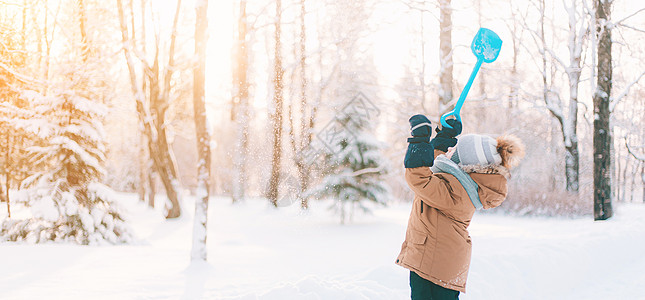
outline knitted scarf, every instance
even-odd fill
[[[472,203],[477,210],[481,209],[483,206],[480,200],[478,193],[478,186],[476,182],[464,171],[454,162],[446,157],[445,155],[441,155],[434,159],[434,164],[431,168],[432,173],[447,173],[452,175],[456,177],[466,191]]]

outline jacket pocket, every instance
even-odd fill
[[[428,239],[427,234],[419,232],[415,230],[410,230],[406,242],[407,242],[406,253],[404,257],[404,263],[418,269],[421,265],[425,251],[427,239]]]

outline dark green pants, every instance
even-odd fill
[[[419,276],[414,272],[410,271],[411,300],[457,300],[459,297],[459,291],[448,289],[435,284]]]

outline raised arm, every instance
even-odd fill
[[[427,205],[440,210],[445,211],[452,210],[457,204],[460,199],[455,199],[458,195],[453,195],[448,178],[444,177],[444,173],[433,174],[429,167],[421,167],[417,168],[407,168],[405,174],[406,182],[418,198]]]
[[[414,143],[409,139],[409,144],[405,162],[406,171],[405,175],[406,181],[415,194],[427,205],[442,210],[448,210],[454,207],[459,199],[453,198],[458,196],[453,195],[449,180],[451,180],[443,174],[433,174],[429,167],[433,164],[435,158],[440,155],[446,153],[448,148],[456,145],[457,141],[455,137],[461,133],[462,123],[455,119],[446,120],[453,128],[437,129],[437,134],[427,146],[423,145],[423,151],[419,151],[419,143]],[[413,139],[419,139],[415,135],[415,125],[420,122],[419,116],[428,119],[421,115],[415,115],[410,120],[412,131]],[[427,141],[429,133],[423,132],[424,139]]]

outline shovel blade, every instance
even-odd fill
[[[490,29],[484,28],[480,28],[473,40],[471,45],[471,49],[473,53],[478,59],[488,63],[494,62],[497,58],[501,49],[502,41],[498,35]]]

